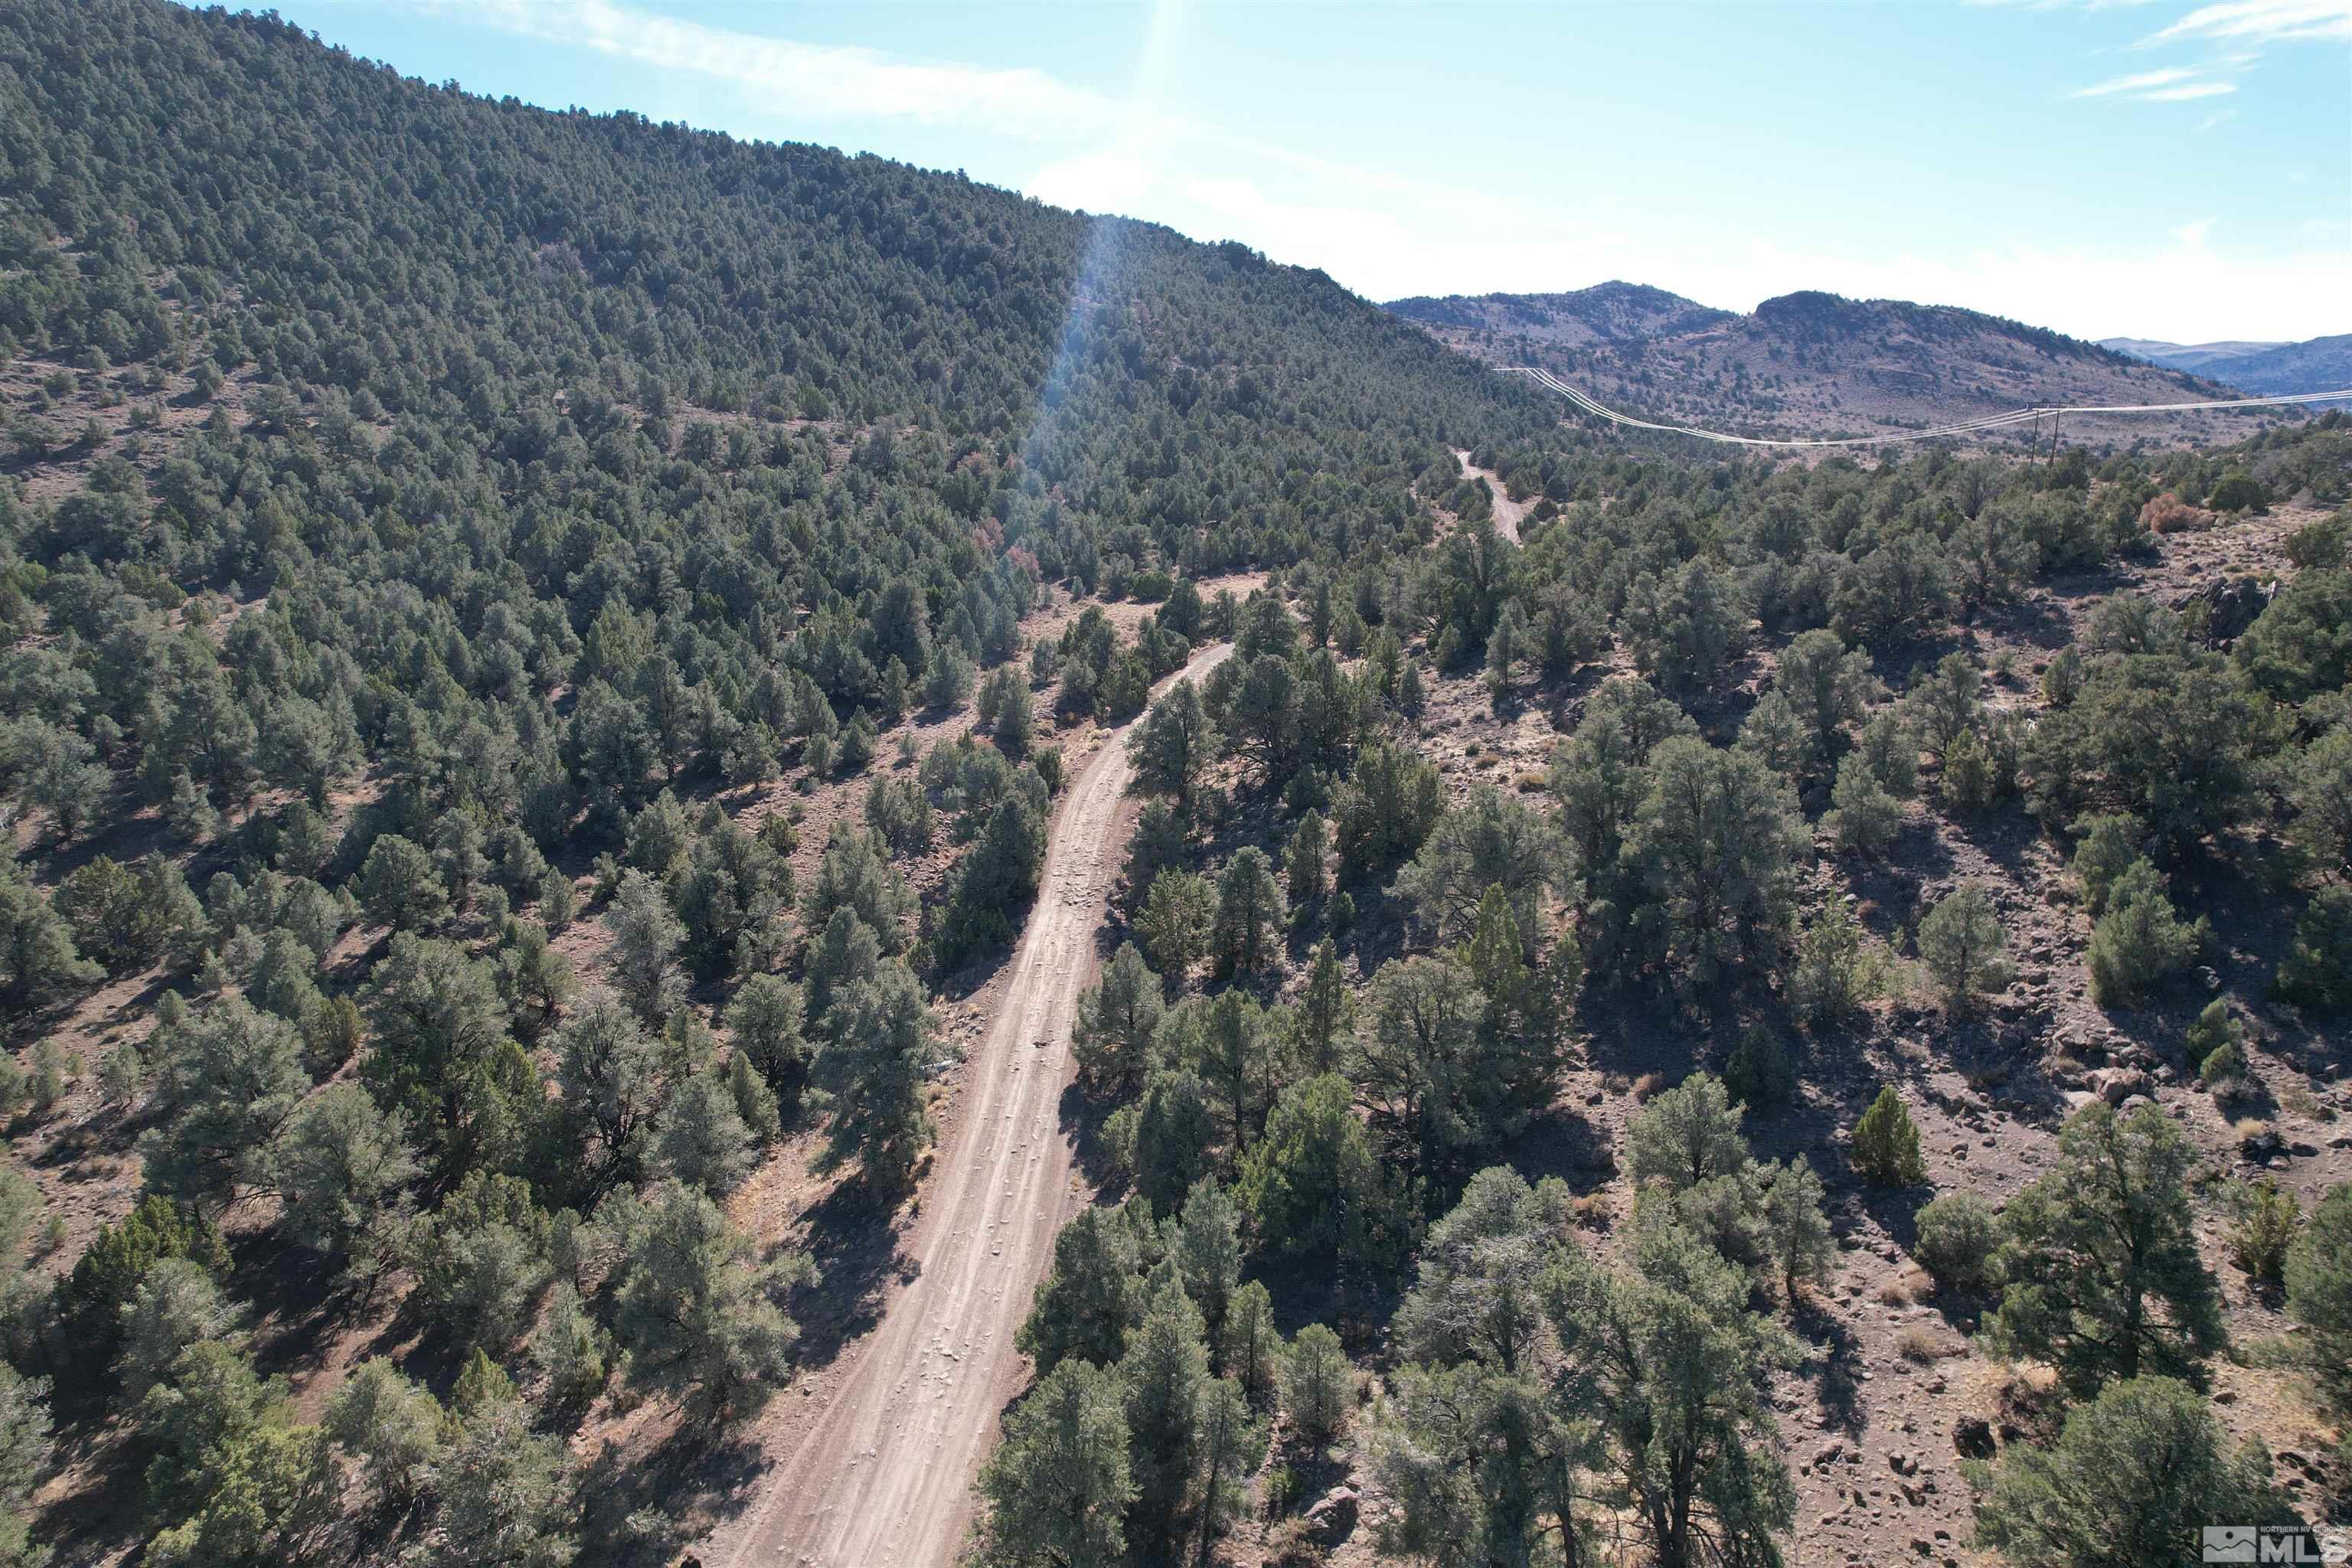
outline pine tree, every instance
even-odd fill
[[[982,1527],[981,1560],[991,1568],[1119,1568],[1127,1560],[1126,1514],[1138,1497],[1129,1460],[1129,1436],[1118,1374],[1084,1360],[1061,1362],[1005,1418],[1003,1436],[983,1468],[978,1486],[990,1509]]]
[[[1041,1378],[1069,1358],[1108,1367],[1119,1360],[1129,1332],[1142,1320],[1142,1252],[1134,1218],[1123,1209],[1092,1206],[1083,1210],[1055,1237],[1054,1267],[1035,1289],[1032,1308],[1017,1335],[1016,1347],[1033,1359]]]
[[[1151,1042],[1164,1011],[1161,983],[1131,942],[1122,944],[1104,969],[1097,985],[1081,994],[1073,1027],[1072,1050],[1080,1070],[1095,1084],[1130,1090],[1140,1082],[1150,1065]]]
[[[1934,905],[1920,921],[1916,939],[1920,957],[1954,1011],[1965,1011],[1978,995],[2005,987],[2013,972],[2005,956],[2006,934],[1990,896],[1979,882],[1963,882],[1954,892]]]
[[[1293,907],[1311,905],[1323,898],[1328,887],[1326,862],[1329,847],[1329,835],[1321,811],[1310,808],[1301,818],[1285,853],[1288,900]]]
[[[2295,1357],[2315,1373],[2331,1408],[2339,1415],[2352,1414],[2352,1184],[2339,1184],[2330,1188],[2315,1206],[2308,1225],[2288,1251],[2284,1268],[2286,1314],[2305,1330]]]
[[[2224,1342],[2218,1288],[2199,1257],[2188,1188],[2196,1152],[2168,1118],[2152,1105],[2124,1117],[2095,1102],[2074,1114],[2062,1131],[2057,1164],[2011,1199],[2005,1212],[2001,1266],[2008,1282],[2000,1307],[1985,1322],[1988,1341],[1999,1354],[2050,1361],[2077,1393],[2090,1394],[2112,1380],[2154,1374],[2200,1381],[2200,1363]]]
[[[1295,1337],[1284,1363],[1282,1384],[1285,1416],[1292,1429],[1306,1437],[1318,1454],[1345,1433],[1354,1401],[1354,1375],[1337,1333],[1320,1322],[1306,1325]]]
[[[1793,1310],[1800,1282],[1826,1283],[1835,1249],[1832,1235],[1822,1209],[1822,1184],[1801,1153],[1773,1171],[1763,1187],[1761,1208],[1767,1254],[1780,1273],[1784,1301]]]
[[[1223,739],[1211,719],[1195,682],[1181,679],[1154,704],[1128,743],[1136,771],[1137,790],[1175,795],[1181,808],[1190,809],[1204,772],[1223,749]]]
[[[1181,1288],[1171,1282],[1150,1301],[1120,1366],[1136,1497],[1128,1513],[1127,1531],[1131,1542],[1175,1544],[1186,1538],[1203,1458],[1202,1415],[1213,1389],[1200,1314]]]
[[[1209,947],[1223,969],[1250,974],[1266,966],[1279,953],[1280,934],[1288,918],[1283,897],[1267,856],[1253,846],[1236,852],[1219,879],[1216,910]]]
[[[1286,1257],[1342,1260],[1360,1250],[1381,1188],[1376,1159],[1352,1107],[1347,1081],[1335,1074],[1321,1074],[1285,1087],[1267,1120],[1265,1134],[1244,1161],[1241,1191],[1270,1250]]]

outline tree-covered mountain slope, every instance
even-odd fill
[[[1733,312],[1714,309],[1661,289],[1613,280],[1580,290],[1559,293],[1512,294],[1407,298],[1388,302],[1383,309],[1430,330],[1441,341],[1475,353],[1475,342],[1518,339],[1562,349],[1697,331],[1732,319]]]

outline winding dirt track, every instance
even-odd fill
[[[1502,477],[1494,470],[1477,468],[1471,461],[1471,454],[1467,449],[1449,448],[1456,458],[1465,478],[1479,478],[1486,480],[1492,492],[1492,516],[1497,533],[1513,543],[1518,543],[1520,527],[1534,502],[1512,500]]]
[[[998,1015],[966,1078],[964,1113],[936,1155],[936,1177],[908,1248],[919,1274],[897,1296],[826,1403],[784,1428],[785,1450],[756,1507],[713,1539],[701,1560],[724,1568],[943,1568],[951,1562],[971,1515],[971,1487],[1002,1410],[1024,1374],[1013,1340],[1074,1198],[1070,1189],[1071,1149],[1059,1126],[1059,1100],[1070,1074],[1069,1040],[1076,999],[1094,971],[1095,942],[1118,862],[1120,805],[1132,774],[1122,730],[1111,735],[1069,792],[1054,822],[1040,893],[1013,958]],[[1166,683],[1202,677],[1231,651],[1224,644],[1202,651]]]

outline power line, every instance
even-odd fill
[[[1814,448],[1871,446],[1981,433],[2067,413],[2116,415],[2213,410],[2302,405],[2333,401],[2352,401],[2352,390],[2263,397],[2141,405],[2045,405],[2008,411],[1921,430],[1840,438],[1775,438],[1747,437],[1697,427],[1643,420],[1612,410],[1539,366],[1497,366],[1501,374],[1527,375],[1539,384],[1564,396],[1581,412],[1622,426],[1748,447]]]

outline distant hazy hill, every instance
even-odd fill
[[[2338,334],[2295,342],[2222,342],[2186,345],[2159,341],[2119,338],[2102,340],[2102,346],[2153,363],[2209,376],[2257,395],[2278,395],[2352,388],[2352,334]]]
[[[1479,335],[1501,335],[1567,348],[1697,331],[1733,318],[1732,312],[1711,308],[1658,288],[1612,280],[1588,289],[1564,293],[1416,297],[1391,301],[1384,308],[1460,348],[1467,345],[1454,340]]]
[[[1962,309],[1802,291],[1766,300],[1748,316],[1708,309],[1663,290],[1613,282],[1575,293],[1406,300],[1387,307],[1451,345],[1496,363],[1540,363],[1605,402],[1630,412],[1759,435],[1853,435],[1927,426],[2028,405],[2167,403],[2229,395],[2218,382],[2042,328]],[[2260,416],[2200,415],[2164,418],[2074,418],[2066,422],[2070,435],[2102,439],[2210,440],[2243,434]],[[2002,440],[2029,441],[2021,428]]]

